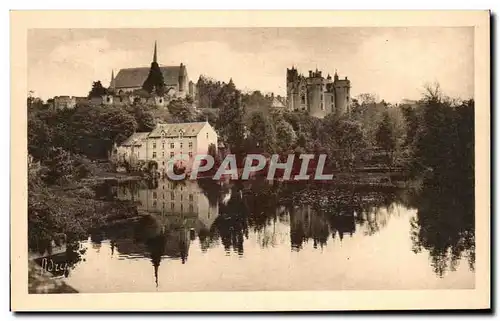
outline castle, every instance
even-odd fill
[[[339,116],[350,112],[350,80],[346,77],[340,80],[336,71],[333,78],[329,74],[325,79],[320,71],[315,71],[309,70],[308,78],[298,73],[296,68],[292,66],[292,68],[287,70],[286,80],[287,82],[287,109],[290,111],[307,111],[312,116],[322,118],[328,114],[333,113]]]

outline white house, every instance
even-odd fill
[[[159,172],[166,172],[168,163],[175,155],[180,154],[186,155],[193,160],[196,155],[200,154],[204,155],[208,154],[209,147],[212,143],[217,149],[218,139],[218,135],[212,126],[207,122],[195,122],[191,123],[160,123],[149,133],[135,133],[123,143],[115,149],[115,153],[118,154],[118,159],[122,159],[131,155],[139,160],[148,161],[155,161],[158,165]]]

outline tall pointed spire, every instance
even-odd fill
[[[111,79],[110,84],[110,88],[114,90],[115,88],[114,72],[114,71],[112,68]]]
[[[157,42],[155,41],[154,49],[153,62],[156,63],[157,63]]]

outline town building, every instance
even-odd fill
[[[281,112],[287,109],[286,108],[286,107],[282,100],[280,96],[274,97],[276,96],[272,95],[271,100],[271,104],[270,106],[272,111]]]
[[[179,66],[165,66],[159,65],[164,80],[165,90],[165,94],[170,97],[181,98],[188,96],[195,97],[195,85],[189,78],[186,65],[181,62]],[[111,79],[109,89],[116,95],[121,96],[127,93],[132,93],[143,88],[143,85],[149,75],[150,67],[134,67],[130,68],[120,69],[115,78],[114,71],[112,71]],[[157,45],[155,41],[153,57],[153,63],[158,63],[157,56]]]
[[[300,74],[296,68],[292,66],[292,68],[287,70],[286,80],[287,90],[287,109],[290,111],[306,111],[312,116],[322,118],[328,114],[333,113],[340,115],[350,112],[350,105],[351,101],[350,92],[351,84],[347,77],[340,79],[336,71],[333,78],[329,75],[323,77],[322,72],[317,70],[315,71],[310,70],[308,77]]]
[[[70,96],[54,96],[52,100],[52,105],[53,109],[57,110],[66,109],[71,109],[76,107],[76,97]]]
[[[213,145],[217,150],[218,140],[218,136],[215,130],[207,121],[203,122],[181,123],[159,123],[150,133],[135,133],[123,143],[113,149],[112,156],[114,160],[131,162],[140,161],[150,162],[154,160],[157,165],[157,169],[161,174],[165,174],[171,161],[175,155],[182,154],[187,155],[188,160],[193,160],[197,154],[204,155],[208,154],[210,145]],[[189,168],[190,161],[180,163]]]

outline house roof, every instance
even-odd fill
[[[272,102],[271,105],[272,108],[285,108],[285,106],[278,98],[274,97]]]
[[[127,140],[126,140],[120,145],[123,146],[141,146],[143,141],[145,141],[147,138],[149,134],[148,132],[140,132],[132,134]]]
[[[114,85],[116,89],[125,88],[138,88],[142,87],[145,80],[146,80],[149,73],[150,67],[140,67],[136,68],[129,68],[121,69],[116,76],[114,80]],[[167,86],[172,85],[177,85],[179,81],[179,75],[181,68],[180,66],[160,66],[160,69],[163,75],[164,81]],[[185,70],[185,66],[183,69]]]
[[[179,123],[157,124],[157,125],[150,134],[149,137],[161,137],[163,131],[165,133],[165,137],[178,137],[181,131],[185,137],[196,137],[203,127],[209,123],[205,122],[193,122],[191,123]]]

